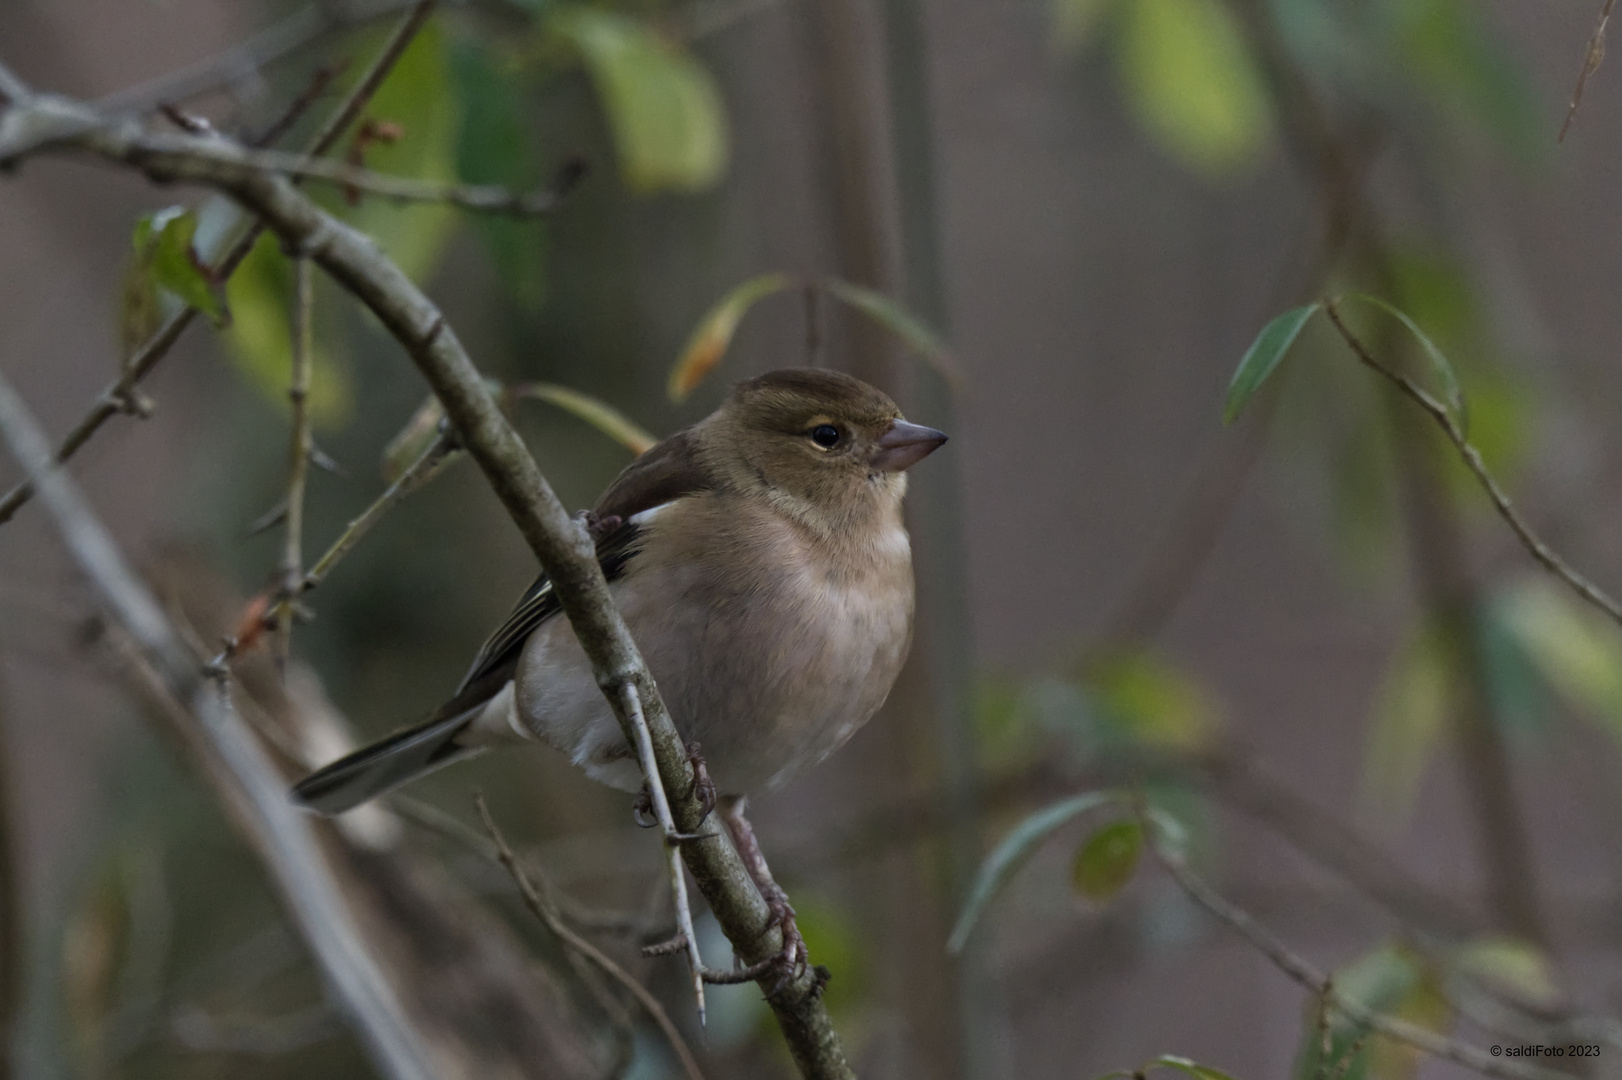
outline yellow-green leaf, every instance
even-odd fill
[[[961,378],[945,345],[931,329],[897,301],[881,292],[836,278],[825,278],[821,283],[823,288],[836,298],[860,311],[898,337],[911,350],[927,361],[954,387],[961,386]]]
[[[1026,817],[1002,840],[981,865],[947,945],[948,951],[954,954],[960,953],[985,907],[1035,849],[1057,829],[1087,811],[1114,801],[1117,797],[1113,792],[1102,791],[1087,793],[1064,800]]]
[[[291,341],[289,297],[289,266],[275,239],[266,233],[233,275],[225,288],[233,320],[223,335],[234,364],[253,386],[278,405],[286,406],[291,374]],[[314,424],[325,429],[338,426],[349,416],[353,394],[348,372],[324,346],[318,335],[312,357],[312,382],[308,402]]]
[[[1215,178],[1226,178],[1255,163],[1272,130],[1271,110],[1264,84],[1247,50],[1241,32],[1227,6],[1219,0],[1136,0],[1121,7],[1120,67],[1128,103],[1147,133],[1175,158],[1196,171]]]
[[[1501,619],[1551,687],[1584,715],[1602,725],[1612,736],[1622,740],[1622,632],[1602,614],[1588,607],[1555,582],[1538,575],[1506,591],[1500,601]]]
[[[1506,991],[1525,1004],[1541,1008],[1553,1007],[1558,1001],[1560,994],[1546,954],[1531,943],[1511,938],[1495,937],[1475,940],[1456,947],[1450,957],[1452,965],[1459,972],[1486,983],[1501,991]]]
[[[1367,815],[1389,828],[1404,820],[1411,809],[1423,775],[1444,734],[1451,697],[1450,667],[1444,640],[1434,628],[1427,626],[1412,634],[1392,660],[1376,696],[1373,716],[1366,744],[1361,801]]]
[[[597,7],[573,4],[554,7],[547,24],[572,44],[584,60],[606,112],[625,180],[632,189],[645,192],[667,189],[695,192],[712,186],[724,172],[728,154],[725,121],[719,93],[707,71],[690,54],[637,19]]]
[[[1077,851],[1072,868],[1072,884],[1079,894],[1092,902],[1102,904],[1113,898],[1132,877],[1141,856],[1144,838],[1142,824],[1136,820],[1121,820],[1102,827],[1084,842]]]
[[[366,168],[392,175],[448,183],[458,180],[455,168],[459,118],[458,99],[450,75],[443,34],[432,22],[414,38],[368,106],[367,118],[396,127],[399,136],[392,141],[372,140],[365,145],[363,159]],[[312,191],[323,205],[371,237],[408,277],[421,284],[436,266],[461,212],[452,207],[435,203],[403,203],[360,192],[358,205],[350,206],[343,192],[324,185]]]
[[[593,396],[571,388],[551,383],[539,382],[509,387],[509,393],[518,398],[531,398],[549,403],[583,420],[637,455],[644,453],[659,441],[653,435],[614,407]]]
[[[205,313],[218,327],[225,321],[225,306],[201,264],[193,243],[198,223],[195,213],[182,207],[172,206],[140,218],[132,234],[133,261],[124,281],[122,333],[126,354],[139,346],[155,331],[163,313],[157,290],[161,288],[185,304]]]
[[[1086,685],[1112,725],[1131,740],[1153,747],[1183,750],[1197,749],[1208,742],[1219,721],[1218,708],[1205,689],[1188,675],[1151,655],[1140,652],[1113,656],[1094,663],[1086,672]]]
[[[794,279],[782,273],[768,273],[748,280],[731,290],[701,320],[670,372],[667,388],[670,399],[676,402],[683,401],[719,362],[727,350],[739,324],[750,307],[762,298],[790,287],[794,284]]]

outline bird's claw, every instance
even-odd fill
[[[693,793],[702,806],[701,824],[714,811],[718,800],[718,790],[708,774],[706,762],[700,752],[700,743],[690,740],[685,747],[694,776]]]
[[[651,791],[645,782],[632,804],[633,819],[637,825],[643,828],[651,828],[659,823],[655,815]]]
[[[783,944],[782,949],[771,961],[780,973],[778,981],[767,996],[775,996],[805,971],[809,962],[808,950],[803,937],[797,927],[794,909],[781,889],[773,889],[770,894],[764,896],[768,909],[767,931],[775,926],[781,931]]]

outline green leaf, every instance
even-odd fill
[[[952,385],[959,385],[961,380],[946,346],[932,330],[898,302],[883,293],[836,278],[826,278],[820,283],[830,294],[860,311],[898,337],[911,350],[925,359]]]
[[[1391,662],[1375,697],[1373,717],[1367,738],[1360,800],[1368,815],[1389,828],[1405,820],[1411,810],[1425,771],[1440,745],[1446,729],[1452,698],[1451,665],[1442,633],[1428,624],[1409,636]]]
[[[1102,904],[1113,898],[1131,878],[1141,857],[1144,837],[1142,824],[1136,820],[1120,820],[1104,826],[1082,843],[1078,849],[1072,866],[1072,884],[1080,895],[1095,903]]]
[[[643,454],[658,441],[653,435],[612,406],[593,396],[571,388],[551,383],[538,382],[509,387],[509,393],[518,398],[531,398],[549,403],[579,418],[627,448],[635,455]]]
[[[1197,1063],[1188,1058],[1171,1055],[1160,1055],[1145,1064],[1140,1073],[1154,1067],[1163,1067],[1175,1069],[1182,1072],[1196,1080],[1234,1080],[1231,1076],[1220,1070]]]
[[[124,337],[127,352],[138,346],[155,331],[160,315],[156,289],[161,288],[208,316],[217,327],[224,324],[226,312],[221,298],[204,270],[193,243],[199,220],[193,212],[180,206],[172,206],[140,218],[133,232],[134,261],[125,286]]]
[[[1111,725],[1133,742],[1152,747],[1194,751],[1208,742],[1218,723],[1218,711],[1206,690],[1191,677],[1148,653],[1136,652],[1116,655],[1094,663],[1086,672],[1086,684]]]
[[[1271,108],[1264,84],[1245,46],[1243,35],[1228,8],[1218,0],[1137,0],[1123,5],[1119,61],[1127,102],[1148,134],[1178,161],[1206,176],[1224,179],[1255,163],[1271,135]]]
[[[1496,613],[1554,691],[1615,738],[1622,741],[1622,634],[1608,618],[1584,604],[1559,584],[1538,575],[1505,591],[1494,605]]]
[[[1018,824],[996,847],[981,866],[971,887],[968,898],[948,942],[948,951],[954,954],[961,952],[986,905],[1009,880],[1028,856],[1053,832],[1078,816],[1096,807],[1116,801],[1117,797],[1113,792],[1102,791],[1083,794],[1063,801],[1031,815]]]
[[[627,185],[641,193],[661,190],[698,191],[711,187],[724,172],[728,156],[726,126],[719,94],[707,71],[687,52],[637,19],[600,8],[574,4],[553,9],[546,24],[572,44],[583,58],[604,107]]]
[[[1375,306],[1398,319],[1420,344],[1441,389],[1442,401],[1462,427],[1466,421],[1466,407],[1459,379],[1453,366],[1434,343],[1407,314],[1387,301],[1373,295],[1359,293],[1350,294],[1348,298],[1360,300]]]
[[[1271,320],[1262,330],[1242,359],[1230,381],[1224,408],[1224,423],[1231,424],[1240,414],[1248,402],[1282,361],[1308,321],[1322,306],[1315,303],[1287,311]]]
[[[1493,937],[1468,942],[1453,949],[1449,959],[1455,970],[1514,996],[1520,1003],[1539,1008],[1552,1008],[1557,1004],[1560,994],[1547,955],[1531,943],[1511,938]]]
[[[1397,1013],[1425,992],[1425,974],[1413,952],[1399,946],[1384,946],[1361,957],[1334,973],[1332,983],[1335,996],[1380,1013]],[[1330,1040],[1327,1058],[1322,1051],[1323,1033],[1319,1028],[1316,1012],[1309,1014],[1303,1036],[1304,1052],[1298,1062],[1296,1073],[1298,1080],[1321,1080],[1332,1067],[1339,1067],[1346,1080],[1360,1080],[1370,1074],[1369,1062],[1373,1049],[1366,1040],[1368,1028],[1331,1009],[1328,1019]],[[1362,1045],[1355,1054],[1351,1051],[1360,1041]]]
[[[525,86],[518,66],[481,38],[471,35],[455,41],[451,50],[451,67],[460,111],[456,159],[458,175],[466,182],[502,184],[515,191],[532,190],[541,180],[532,125],[519,105],[525,98]],[[493,214],[470,214],[465,216],[492,258],[501,285],[525,314],[535,314],[543,298],[547,230],[544,220],[521,220]]]
[[[290,269],[276,239],[268,233],[262,236],[225,287],[233,320],[222,336],[236,368],[268,399],[283,409],[288,405],[287,392],[291,376]],[[353,404],[353,390],[348,371],[317,337],[312,362],[312,382],[308,402],[314,424],[329,429],[346,421]]]
[[[793,286],[796,280],[782,273],[768,273],[748,280],[732,289],[701,320],[670,372],[667,389],[670,400],[677,402],[683,401],[723,357],[743,317],[752,305],[765,297]]]
[[[363,156],[367,167],[385,173],[447,183],[455,182],[459,110],[441,30],[432,21],[414,39],[368,106],[367,116],[399,125],[401,137],[392,144],[373,143]],[[373,196],[363,196],[358,207],[338,209],[356,227],[371,236],[409,278],[421,284],[435,268],[460,216],[455,208],[439,204],[404,204]],[[328,194],[329,205],[342,196]]]

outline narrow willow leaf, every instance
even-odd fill
[[[789,276],[779,273],[768,273],[748,280],[731,290],[701,320],[670,373],[667,388],[670,399],[676,402],[683,401],[723,357],[744,315],[753,304],[767,296],[793,286],[796,281]]]
[[[720,96],[707,70],[690,54],[640,20],[584,3],[554,6],[547,25],[572,44],[584,60],[607,115],[624,178],[631,188],[645,192],[667,189],[695,192],[712,186],[722,175],[728,158],[726,126]]]
[[[1503,623],[1555,693],[1575,707],[1578,714],[1596,723],[1612,737],[1622,740],[1622,636],[1613,623],[1549,579],[1539,575],[1505,591],[1495,606]]]
[[[1423,776],[1442,744],[1453,699],[1450,660],[1445,639],[1434,625],[1424,625],[1409,635],[1390,662],[1376,694],[1366,737],[1360,797],[1363,812],[1384,828],[1393,829],[1405,821],[1415,802]]]
[[[1003,839],[982,864],[971,887],[968,898],[948,942],[948,951],[954,954],[961,952],[986,905],[1008,881],[1027,857],[1054,831],[1083,813],[1116,800],[1114,792],[1102,791],[1086,793],[1063,801],[1025,818]]]
[[[1234,1080],[1231,1076],[1220,1070],[1197,1063],[1188,1058],[1172,1055],[1160,1055],[1148,1062],[1140,1072],[1156,1067],[1172,1068],[1182,1072],[1196,1080]]]
[[[897,336],[911,350],[930,363],[943,378],[954,387],[961,385],[961,378],[945,345],[930,328],[898,302],[883,293],[836,278],[826,278],[820,283],[825,290],[843,302],[855,308]]]
[[[1245,45],[1244,34],[1230,8],[1218,0],[1155,0],[1121,5],[1119,61],[1125,100],[1148,135],[1179,162],[1206,176],[1224,180],[1254,163],[1271,136],[1272,110],[1263,79]]]
[[[1095,903],[1102,904],[1113,898],[1131,878],[1141,857],[1144,836],[1141,823],[1136,820],[1122,820],[1107,825],[1098,830],[1079,847],[1072,867],[1072,884],[1080,895]]]
[[[1451,966],[1457,971],[1507,992],[1522,1003],[1541,1008],[1554,1008],[1561,994],[1546,954],[1530,942],[1503,937],[1475,939],[1453,949],[1449,958]]]
[[[1410,316],[1389,302],[1373,295],[1358,293],[1347,297],[1374,305],[1399,320],[1420,344],[1426,355],[1433,373],[1441,389],[1443,402],[1462,427],[1466,420],[1466,406],[1459,379],[1453,366],[1441,351]]]
[[[512,386],[509,392],[517,397],[530,398],[546,402],[566,411],[596,428],[637,455],[644,453],[658,441],[653,435],[612,406],[593,396],[571,388],[551,383],[538,382]]]
[[[1224,424],[1231,424],[1240,414],[1251,398],[1282,361],[1308,321],[1321,305],[1315,303],[1287,311],[1276,317],[1265,326],[1244,356],[1230,381],[1224,408]]]

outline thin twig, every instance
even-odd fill
[[[1574,120],[1588,82],[1603,60],[1605,52],[1605,35],[1615,0],[1605,0],[1594,29],[1588,41],[1583,62],[1569,106],[1556,141],[1562,143]]]
[[[129,651],[157,696],[194,715],[212,763],[232,779],[232,809],[255,842],[325,974],[358,1026],[378,1067],[390,1077],[428,1079],[440,1071],[407,1016],[389,980],[365,946],[309,821],[288,802],[282,777],[231,706],[228,685],[209,683],[155,598],[134,574],[75,484],[52,459],[49,446],[37,423],[9,383],[0,375],[0,436],[38,489],[70,555],[95,589],[101,602],[130,644]]]
[[[164,154],[182,151],[196,158],[337,185],[397,201],[448,204],[472,211],[521,217],[550,214],[583,172],[574,162],[564,168],[554,186],[521,193],[499,185],[449,184],[384,174],[346,162],[283,151],[253,149],[224,140],[201,143],[162,133],[149,133],[134,140],[149,152]]]
[[[482,823],[495,848],[496,856],[512,878],[530,911],[572,949],[587,957],[611,978],[623,985],[639,1002],[667,1038],[690,1080],[703,1080],[703,1076],[693,1055],[668,1015],[653,995],[627,972],[593,944],[575,932],[566,924],[550,901],[529,879],[493,819],[482,795],[475,795],[475,801]]]
[[[60,464],[70,459],[110,417],[127,411],[135,387],[166,355],[195,318],[197,310],[187,306],[171,316],[125,363],[119,377],[103,390],[96,402],[57,448],[56,461]],[[308,154],[321,154],[331,149],[362,111],[432,12],[436,0],[419,0],[398,23],[369,69],[316,133],[308,146]],[[265,227],[254,221],[211,267],[209,277],[222,283],[228,280],[252,249]],[[0,500],[0,525],[8,521],[33,495],[32,483],[24,479]],[[24,86],[13,102],[21,102],[27,91]]]
[[[29,87],[4,64],[0,62],[0,95],[10,104],[22,104],[31,94]]]
[[[1155,822],[1145,814],[1144,827],[1151,839],[1150,848],[1159,863],[1193,901],[1238,933],[1287,976],[1322,999],[1331,1008],[1355,1023],[1427,1053],[1501,1080],[1562,1080],[1565,1074],[1496,1058],[1480,1049],[1374,1010],[1333,992],[1329,977],[1274,936],[1247,912],[1226,900],[1187,867],[1182,857],[1163,848]]]
[[[418,457],[361,515],[352,520],[340,535],[304,576],[296,591],[301,594],[317,587],[337,564],[382,517],[388,510],[438,475],[439,471],[456,456],[455,446],[448,437],[440,435]]]
[[[163,104],[177,103],[254,74],[269,64],[298,51],[321,37],[357,26],[406,6],[406,0],[377,0],[365,3],[315,3],[233,48],[146,83],[107,95],[95,103],[96,111],[107,117],[140,116]]]
[[[279,644],[284,660],[290,648],[296,594],[304,588],[303,532],[306,484],[312,443],[310,411],[308,405],[313,363],[313,280],[310,259],[297,254],[294,258],[294,295],[292,325],[291,379],[288,393],[291,409],[291,432],[284,529],[285,535],[281,572],[282,601],[278,608]]]
[[[634,732],[636,749],[663,837],[677,919],[678,934],[684,938],[700,1025],[705,1025],[706,1013],[703,972],[704,968],[693,923],[680,851],[683,839],[675,824],[654,753],[652,741],[637,688],[627,680],[619,688],[624,708]]]
[[[1431,417],[1454,446],[1488,495],[1498,513],[1506,522],[1529,553],[1550,572],[1563,581],[1583,599],[1622,625],[1622,605],[1574,569],[1542,541],[1514,507],[1507,495],[1486,467],[1477,449],[1468,440],[1451,410],[1408,378],[1378,361],[1344,323],[1333,300],[1325,300],[1324,310],[1339,333],[1362,363],[1386,379]]]
[[[365,234],[320,209],[285,177],[195,154],[203,140],[175,137],[181,150],[157,153],[126,125],[104,125],[69,140],[86,151],[140,170],[153,180],[201,183],[221,190],[268,224],[288,248],[303,251],[377,316],[431,386],[461,442],[479,466],[551,582],[628,743],[638,740],[619,687],[634,684],[645,714],[657,772],[672,800],[673,821],[689,834],[701,828],[706,809],[695,788],[693,768],[683,740],[614,601],[587,530],[568,512],[489,392],[487,384],[442,313]],[[782,935],[737,853],[725,843],[684,844],[682,855],[735,952],[748,964],[782,951]],[[818,1080],[846,1080],[854,1076],[822,996],[822,974],[809,969],[780,985],[774,981],[768,1001],[799,1070]]]

